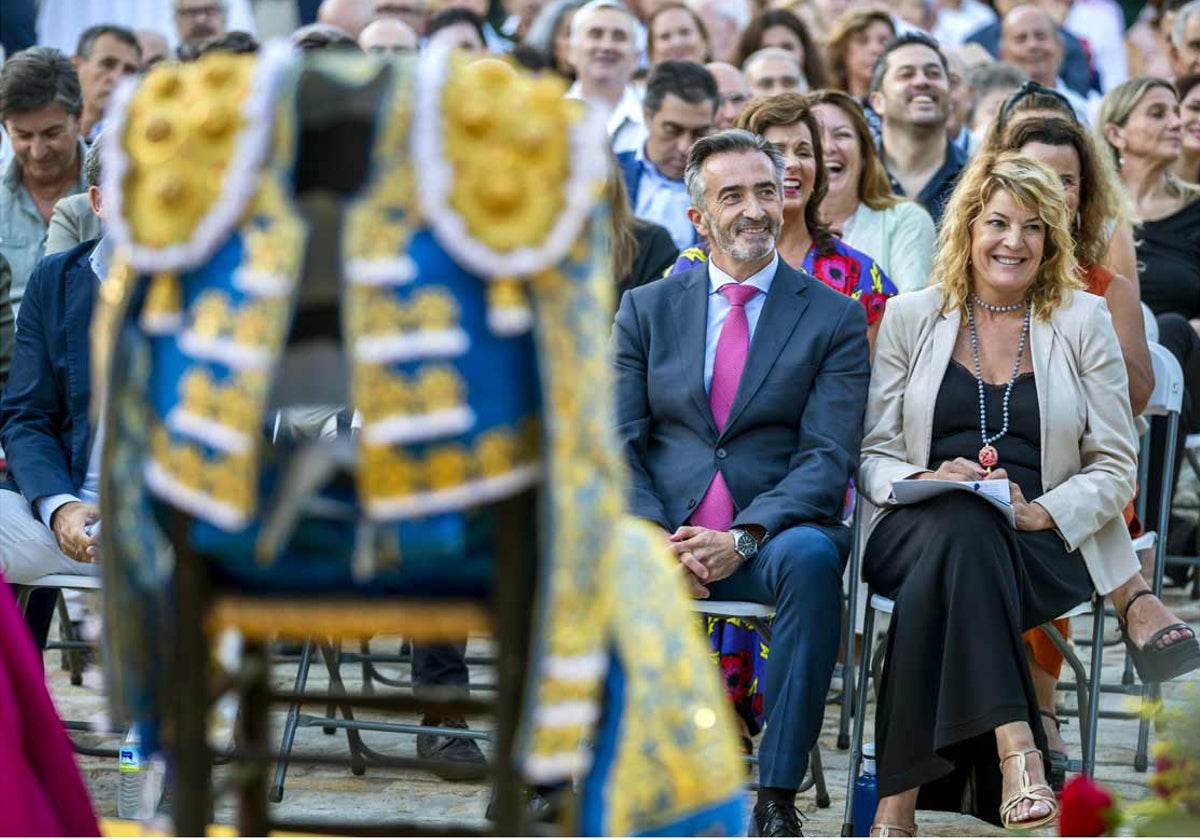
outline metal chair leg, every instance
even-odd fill
[[[810,770],[816,791],[816,806],[821,809],[828,808],[832,802],[828,789],[823,767],[820,745],[815,743],[810,753]]]
[[[341,677],[338,656],[331,644],[320,643],[319,646],[329,674],[330,686],[333,693],[343,695],[348,694]],[[357,776],[364,775],[366,767],[362,746],[361,736],[358,730],[353,728],[347,728],[346,733],[350,754],[350,764],[352,773]],[[343,717],[348,721],[354,720],[352,707],[348,704],[342,707]],[[335,714],[331,713],[327,716],[332,718]]]
[[[269,801],[275,803],[282,802],[284,784],[298,723],[300,703],[296,702],[290,705],[280,747],[280,753],[276,769],[274,781],[268,795]],[[313,651],[313,641],[309,639],[304,642],[293,691],[299,696],[305,689]]]
[[[1088,710],[1086,722],[1081,721],[1081,733],[1086,723],[1087,736],[1084,741],[1083,768],[1084,774],[1090,777],[1094,776],[1098,734],[1098,725],[1100,709],[1100,696],[1102,689],[1102,673],[1103,645],[1093,645],[1091,661],[1091,678]],[[1105,622],[1104,601],[1102,597],[1096,597],[1093,602],[1093,637],[1099,639],[1103,636]]]
[[[80,641],[70,617],[64,595],[65,590],[59,589],[56,601],[56,611],[59,619],[60,637],[69,644],[65,648],[70,676],[70,685],[75,686],[81,686],[83,669],[81,653],[74,645]]]
[[[853,831],[852,820],[854,796],[854,787],[862,755],[863,731],[866,712],[867,682],[870,672],[870,650],[873,639],[875,611],[871,608],[869,598],[865,616],[863,637],[864,641],[864,651],[859,669],[850,759],[848,769],[845,810],[841,836],[850,837]]]

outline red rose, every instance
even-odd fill
[[[1111,795],[1093,780],[1083,775],[1076,775],[1068,781],[1060,796],[1059,835],[1065,837],[1097,837],[1107,835],[1115,825],[1114,801]]]

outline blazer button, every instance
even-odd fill
[[[689,499],[687,505],[688,509],[691,509],[695,507],[697,503],[695,499],[693,498],[694,499]]]
[[[724,459],[727,454],[725,448],[718,448],[715,453],[716,457],[719,459]]]

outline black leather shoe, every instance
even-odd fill
[[[523,795],[525,803],[525,818],[528,823],[535,824],[552,825],[558,822],[561,815],[560,796],[564,791],[560,788],[539,785],[532,788],[528,788],[523,791]],[[488,821],[495,822],[496,818],[496,812],[495,789],[493,788],[486,811],[485,816]]]
[[[754,805],[753,822],[754,836],[765,837],[803,837],[801,817],[802,813],[793,805],[788,805],[772,800]]]
[[[417,753],[422,759],[452,762],[455,766],[435,769],[435,774],[448,781],[474,781],[486,778],[486,760],[479,747],[473,739],[451,735],[419,734],[417,738]],[[461,719],[443,719],[437,726],[450,730],[467,728],[466,722]],[[424,720],[422,725],[432,725]]]

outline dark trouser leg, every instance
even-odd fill
[[[468,671],[465,659],[466,641],[459,643],[425,645],[413,644],[411,669],[415,692],[419,695],[423,687],[461,687],[466,691],[468,684]]]
[[[730,578],[710,585],[711,598],[775,603],[776,613],[764,689],[765,732],[760,747],[760,783],[763,788],[798,789],[806,772],[809,752],[820,734],[827,691],[837,655],[841,613],[842,573],[846,553],[821,530],[807,525],[785,530],[770,540],[759,554]]]
[[[1022,641],[1022,580],[1025,575],[1014,531],[982,501],[963,494],[948,494],[929,503],[893,513],[879,525],[864,554],[864,573],[873,590],[890,596],[896,602],[887,643],[887,655],[877,713],[878,788],[880,796],[895,795],[939,778],[954,770],[954,749],[1009,722],[1035,720],[1038,709]],[[1041,728],[1035,727],[1035,740],[1044,748]]]
[[[44,651],[48,638],[49,631],[60,590],[47,588],[40,588],[31,593],[25,613],[25,619],[39,651]]]

